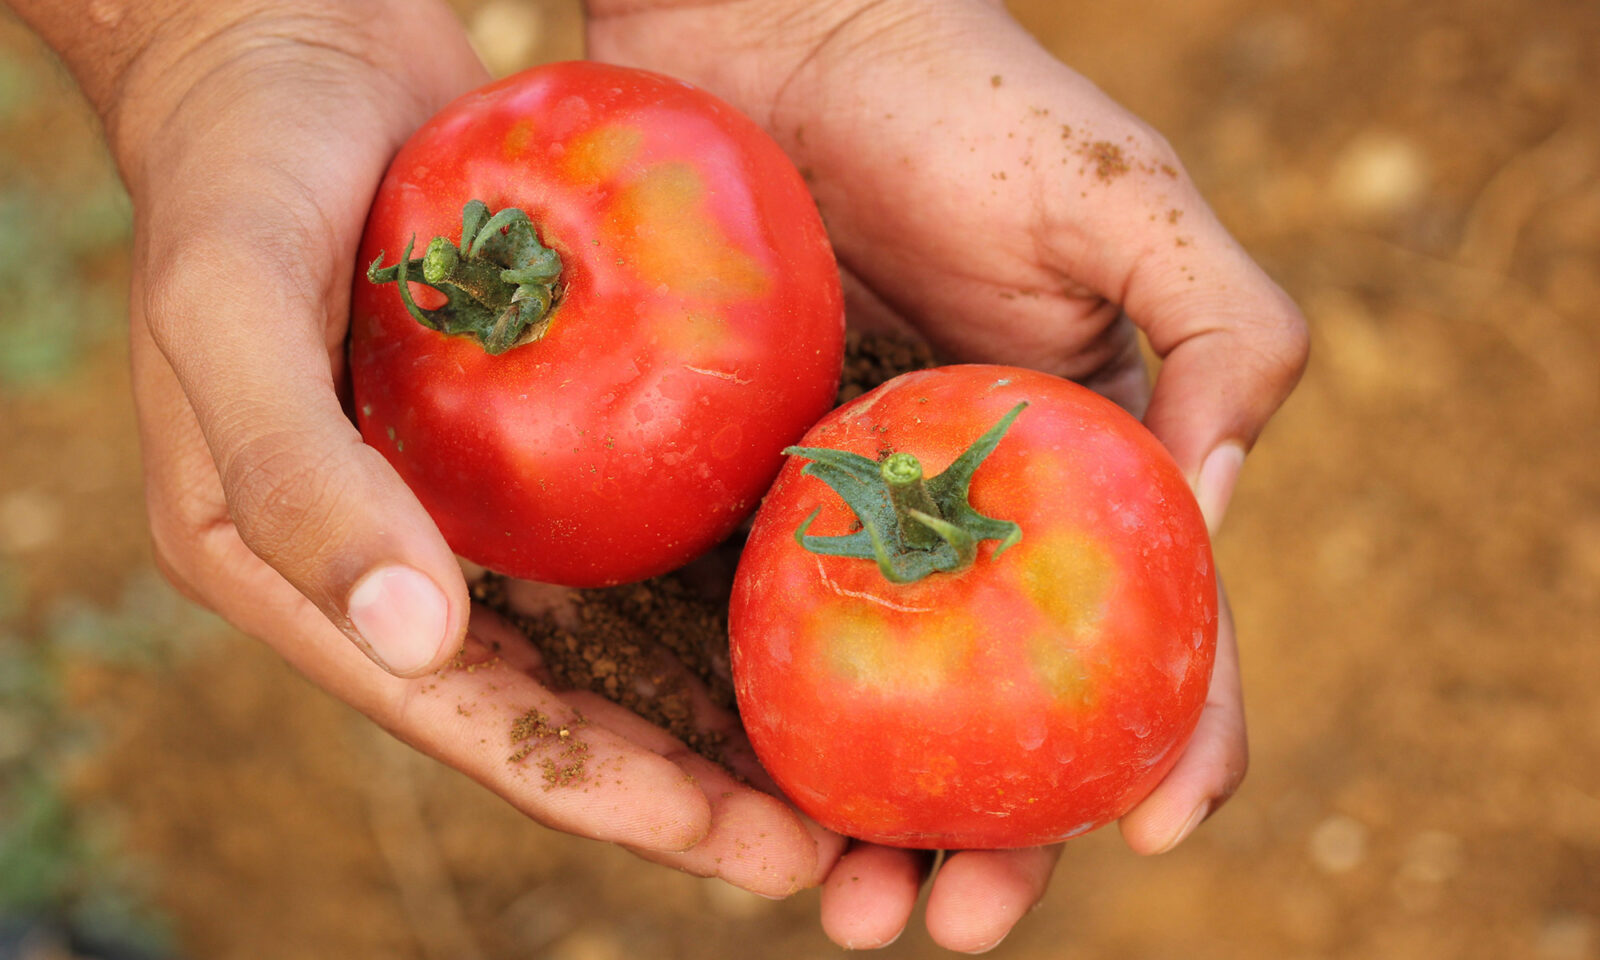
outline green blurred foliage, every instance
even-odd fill
[[[132,219],[126,196],[115,181],[105,180],[69,197],[42,193],[37,184],[14,182],[0,194],[0,288],[6,301],[0,309],[0,385],[17,386],[54,380],[66,373],[86,349],[120,329],[125,300],[122,288],[92,274],[96,260],[102,260],[126,244]]]
[[[103,149],[94,142],[91,126],[72,113],[82,109],[61,66],[42,49],[18,56],[0,47],[0,388],[34,385],[64,376],[86,351],[120,329],[125,310],[125,272],[119,265],[131,233],[131,207]]]
[[[7,57],[0,56],[0,125],[12,122],[32,100],[31,92],[37,87],[31,81],[30,73],[22,65]]]
[[[33,631],[22,626],[15,574],[0,566],[0,916],[44,918],[98,942],[119,944],[154,956],[166,953],[172,941],[168,923],[148,906],[146,873],[122,852],[109,818],[69,793],[66,772],[100,741],[100,732],[63,699],[63,675],[69,665],[86,662],[123,669],[171,668],[219,628],[219,622],[180,599],[152,570],[131,579],[115,607],[100,609],[78,598],[63,602]]]

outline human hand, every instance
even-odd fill
[[[1217,222],[1163,138],[1043,50],[996,3],[973,0],[796,3],[780,0],[688,4],[677,0],[590,0],[590,50],[596,57],[667,72],[706,86],[765,124],[807,175],[839,255],[852,322],[914,328],[951,359],[1019,364],[1066,376],[1098,389],[1143,418],[1189,477],[1213,532],[1220,523],[1244,454],[1298,379],[1308,343],[1300,313]],[[1156,791],[1121,821],[1123,836],[1141,854],[1170,850],[1233,793],[1244,775],[1247,755],[1233,622],[1223,599],[1216,665],[1205,710],[1185,755]],[[991,948],[1042,894],[1060,848],[955,853],[944,860],[930,894],[926,921],[935,940],[955,950]],[[823,887],[823,924],[835,941],[848,946],[881,946],[902,931],[931,860],[917,853],[858,844],[846,853]],[[1164,362],[1152,389],[1139,348],[1139,330]]]
[[[157,562],[183,592],[269,644],[300,671],[407,742],[482,782],[535,820],[569,832],[626,845],[642,855],[774,896],[814,883],[841,846],[771,796],[741,783],[658,729],[590,695],[551,693],[536,654],[492,616],[471,613],[462,573],[432,521],[382,457],[364,444],[340,404],[346,386],[344,345],[356,250],[371,196],[396,146],[445,102],[487,79],[451,10],[436,3],[282,4],[145,4],[111,27],[126,30],[154,17],[118,70],[98,77],[99,49],[73,46],[69,23],[53,5],[22,8],[71,63],[84,57],[79,77],[101,114],[136,210],[130,346]],[[115,5],[86,5],[84,23]]]

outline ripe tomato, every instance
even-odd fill
[[[758,512],[738,569],[731,607],[732,666],[742,719],[762,764],[800,809],[834,831],[883,844],[924,848],[1007,848],[1054,842],[1083,833],[1119,817],[1150,792],[1175,763],[1197,722],[1211,678],[1217,623],[1217,592],[1206,526],[1182,475],[1161,444],[1128,414],[1086,388],[1037,372],[998,366],[954,366],[903,375],[831,413],[808,433]],[[927,475],[889,494],[880,475],[914,477],[917,460]],[[895,515],[893,501],[908,503],[930,523]]]
[[[432,515],[452,548],[475,563],[518,577],[579,587],[639,580],[677,567],[724,538],[756,504],[782,463],[781,451],[831,406],[843,350],[843,308],[836,266],[814,203],[790,161],[756,124],[705,92],[659,74],[575,61],[536,68],[467,94],[429,121],[400,149],[377,192],[360,249],[368,275],[354,283],[350,353],[355,405],[364,439],[384,453]],[[409,261],[413,236],[429,253]],[[405,250],[400,263],[383,269],[381,259]]]

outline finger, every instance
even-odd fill
[[[839,269],[842,290],[845,298],[847,322],[850,328],[870,333],[892,334],[907,338],[915,338],[920,336],[912,323],[881,297],[845,264],[840,264]]]
[[[844,854],[828,875],[821,892],[821,920],[824,931],[833,942],[847,949],[875,949],[888,946],[899,938],[908,924],[922,883],[932,863],[933,855],[929,852],[886,847],[868,843],[856,843]]]
[[[1225,595],[1219,590],[1219,623],[1217,652],[1210,689],[1193,737],[1176,765],[1150,795],[1119,821],[1123,838],[1134,851],[1143,854],[1163,853],[1177,846],[1237,790],[1248,768],[1248,749],[1233,618]]]
[[[778,798],[755,789],[735,777],[728,769],[687,749],[682,742],[632,712],[592,694],[574,693],[566,697],[611,728],[657,752],[677,765],[685,782],[696,785],[711,808],[711,826],[705,837],[692,849],[677,852],[635,850],[645,859],[703,877],[718,877],[741,888],[772,898],[784,897],[819,883],[843,849],[843,840],[806,819]]]
[[[819,883],[842,851],[845,841],[778,799],[779,792],[755,757],[736,715],[712,702],[703,683],[678,661],[664,656],[657,666],[674,674],[657,680],[659,685],[685,694],[693,726],[713,744],[718,763],[696,753],[673,734],[620,705],[586,690],[567,691],[558,696],[596,723],[677,764],[686,782],[697,785],[710,807],[713,824],[708,835],[693,850],[671,853],[640,851],[641,857],[701,876],[714,876],[765,896],[780,897]],[[508,664],[529,675],[544,676],[544,665],[539,650],[509,623],[482,609],[473,616],[477,633],[499,640],[498,653]],[[558,621],[571,612],[561,610],[574,591],[508,580],[508,597],[513,608],[527,612],[541,608]]]
[[[1062,848],[1058,845],[1014,850],[964,851],[949,855],[939,869],[931,889],[926,914],[927,928],[935,942],[950,950],[978,954],[995,948],[1011,931],[1017,922],[1042,898]]]
[[[474,635],[469,635],[467,655],[437,674],[417,680],[390,679],[367,665],[364,670],[389,689],[381,720],[406,741],[432,755],[444,755],[453,766],[487,786],[544,825],[570,833],[653,851],[682,851],[700,845],[712,827],[713,812],[701,792],[676,763],[637,744],[588,711],[547,690],[488,648]],[[353,667],[363,667],[347,649]]]
[[[1163,360],[1143,422],[1163,441],[1189,479],[1212,532],[1219,528],[1245,454],[1300,378],[1306,362],[1309,342],[1304,319],[1297,307],[1229,235],[1192,187],[1179,191],[1170,212],[1176,214],[1173,238],[1160,231],[1141,239],[1122,305]]]
[[[1133,325],[1125,314],[1121,314],[1101,339],[1115,346],[1115,351],[1098,367],[1075,379],[1083,385],[1105,396],[1136,417],[1143,418],[1147,410],[1151,391],[1149,374]]]
[[[373,660],[399,676],[419,676],[444,664],[460,644],[468,613],[465,586],[451,552],[426,513],[380,454],[363,444],[336,397],[326,342],[328,328],[342,326],[354,235],[315,236],[299,227],[317,218],[304,211],[275,220],[259,216],[259,210],[283,210],[283,202],[260,192],[271,177],[238,186],[237,206],[213,210],[203,197],[190,201],[183,234],[149,238],[144,251],[147,268],[132,310],[176,375],[220,478],[229,518],[251,551],[292,584]]]
[[[166,569],[180,573],[187,591],[204,598],[231,623],[271,644],[291,665],[410,744],[478,780],[538,822],[569,832],[641,848],[684,849],[696,845],[709,829],[711,808],[678,766],[595,724],[575,729],[583,762],[578,772],[562,776],[577,765],[558,730],[576,724],[572,710],[499,652],[517,650],[504,626],[487,617],[477,622],[458,662],[442,673],[408,681],[385,674],[352,646],[307,599],[247,548],[230,525],[215,468],[178,384],[147,336],[135,327],[133,359],[153,530]],[[544,716],[544,733],[529,714]]]

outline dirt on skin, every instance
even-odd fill
[[[575,736],[574,732],[588,725],[581,714],[575,712],[572,722],[556,724],[547,715],[536,709],[531,709],[511,723],[510,741],[517,748],[507,760],[513,764],[521,763],[534,753],[554,753],[539,758],[545,789],[583,782],[586,778],[586,763],[590,750],[588,744]]]

